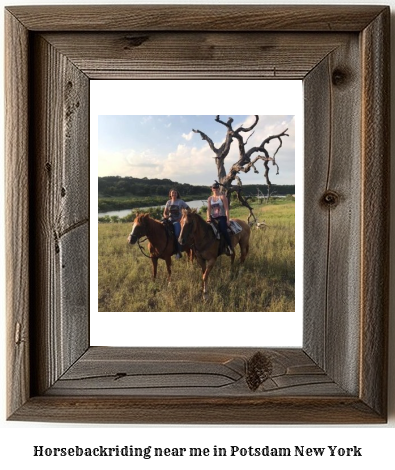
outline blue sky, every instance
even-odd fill
[[[98,115],[98,176],[124,176],[156,178],[167,178],[182,183],[210,185],[217,177],[213,154],[206,141],[202,140],[199,134],[192,133],[192,129],[198,129],[205,133],[219,146],[226,136],[226,127],[215,121],[215,115]],[[280,168],[280,174],[276,176],[275,167],[271,172],[271,183],[276,184],[295,184],[295,117],[288,115],[262,115],[246,147],[248,149],[256,145],[270,135],[276,134],[288,128],[289,137],[283,137],[283,146],[277,155],[277,162]],[[259,163],[257,168],[260,174],[255,174],[252,170],[241,177],[243,184],[264,184],[263,164]],[[241,115],[232,115],[234,122],[233,129],[242,124],[247,126],[253,122],[253,116]],[[238,153],[237,142],[233,142],[231,151],[225,161],[226,171],[237,159]],[[277,142],[267,148],[271,154],[276,150]],[[222,115],[220,119],[226,122],[230,115]],[[245,133],[245,140],[250,133]]]

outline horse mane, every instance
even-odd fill
[[[195,208],[191,209],[191,208],[186,209],[184,207],[182,210],[183,215],[186,214],[193,214],[197,213],[197,209]]]
[[[199,214],[198,213],[196,208],[190,209],[192,208],[187,208],[189,209],[182,209],[183,216],[184,215],[191,215],[196,216],[202,220],[204,222],[205,222],[202,216]]]
[[[197,222],[201,224],[202,228],[207,232],[205,233],[212,233],[214,236],[214,233],[210,225],[198,212],[196,208],[192,209],[188,208],[190,209],[183,209],[183,215],[192,215],[196,220],[197,218]]]

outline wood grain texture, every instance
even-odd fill
[[[384,8],[380,6],[359,6],[357,12],[354,6],[333,6],[281,5],[254,6],[224,5],[218,6],[196,5],[186,5],[178,6],[172,5],[152,6],[109,5],[97,6],[67,5],[69,6],[53,6],[7,7],[31,31],[64,31],[67,24],[67,31],[174,31],[329,31],[362,31]]]
[[[325,57],[347,40],[348,33],[329,34],[325,33],[315,37],[308,33],[212,33],[204,32],[156,33],[150,32],[134,33],[93,33],[88,35],[80,33],[66,34],[54,33],[44,34],[45,39],[70,60],[91,79],[104,79],[109,76],[113,79],[181,79],[197,79],[201,78],[218,79],[260,79],[302,79]]]
[[[7,10],[7,144],[7,288],[8,418],[14,420],[127,423],[383,423],[386,419],[386,370],[388,298],[388,228],[389,148],[389,71],[388,67],[389,9],[384,7],[193,7],[12,7]],[[224,78],[270,79],[279,77],[305,79],[305,141],[306,219],[304,344],[301,350],[209,349],[89,348],[89,136],[89,79]]]
[[[360,280],[361,253],[359,243],[361,220],[361,169],[360,126],[361,116],[359,95],[362,72],[359,56],[359,39],[357,34],[335,50],[305,79],[305,92],[310,98],[306,104],[305,149],[305,159],[307,166],[305,173],[305,253],[314,253],[305,259],[304,283],[305,289],[304,329],[306,337],[306,349],[336,382],[352,393],[358,393],[359,344]],[[325,194],[334,195],[333,203],[326,203]],[[321,342],[315,341],[318,336]]]
[[[326,372],[340,385],[353,394],[357,394],[359,386],[358,379],[359,357],[360,306],[361,284],[360,280],[361,254],[360,246],[361,218],[361,114],[360,99],[362,70],[359,49],[359,38],[355,36],[345,47],[339,48],[330,55],[329,67],[331,82],[331,152],[327,176],[327,189],[335,192],[338,196],[338,203],[327,205],[330,217],[330,225],[328,235],[327,302],[327,326],[326,330],[327,360]]]
[[[87,78],[65,57],[40,36],[31,42],[33,53],[37,60],[30,80],[33,96],[31,129],[35,137],[31,150],[35,163],[31,170],[32,180],[32,195],[34,203],[34,218],[31,224],[36,235],[32,242],[32,258],[36,273],[33,282],[34,327],[31,332],[36,345],[33,366],[37,372],[34,388],[35,393],[42,393],[81,356],[89,344],[89,274],[88,270],[89,250],[89,132],[89,84]]]
[[[5,157],[6,173],[5,186],[6,208],[6,261],[7,355],[7,413],[13,413],[30,397],[29,316],[30,311],[29,278],[29,186],[28,143],[29,139],[28,124],[28,45],[28,31],[12,16],[5,11],[5,37],[6,41],[5,68],[5,118],[6,122],[5,133]]]
[[[390,152],[390,50],[389,30],[390,17],[388,9],[365,29],[362,35],[363,47],[363,79],[362,152],[363,166],[362,183],[363,187],[361,249],[363,253],[361,275],[363,285],[361,303],[361,373],[360,395],[363,400],[374,408],[385,414],[387,410],[386,392],[387,388],[387,368],[389,293],[389,226],[390,204],[390,160],[388,156]]]
[[[12,420],[58,422],[95,423],[137,423],[156,424],[160,423],[179,424],[320,424],[377,424],[384,421],[357,397],[275,397],[267,399],[223,397],[170,397],[166,399],[155,397],[150,398],[142,397],[96,397],[88,396],[80,397],[71,395],[62,397],[33,397],[12,416]]]
[[[327,279],[328,237],[330,213],[321,206],[320,200],[327,188],[327,181],[329,157],[331,153],[331,106],[330,93],[331,85],[330,76],[329,57],[325,57],[319,66],[310,72],[304,81],[304,92],[306,97],[311,96],[315,98],[305,100],[304,113],[305,122],[304,177],[304,196],[306,209],[304,216],[304,251],[310,255],[304,257],[304,290],[303,294],[304,310],[303,320],[304,335],[303,342],[305,350],[317,363],[322,368],[326,369],[326,337],[325,333],[327,324]],[[309,283],[308,279],[315,279]]]
[[[58,381],[45,395],[51,396],[60,395],[106,395],[110,389],[115,395],[142,396],[206,396],[219,397],[223,396],[244,397],[281,396],[285,392],[291,396],[304,396],[308,393],[319,396],[344,396],[344,390],[340,387],[301,350],[290,349],[264,350],[259,351],[267,358],[270,368],[266,372],[265,377],[255,391],[248,386],[248,364],[253,354],[253,349],[215,349],[211,348],[199,349],[172,349],[158,348],[150,349],[93,347],[73,366]]]

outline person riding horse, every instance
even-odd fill
[[[176,244],[177,250],[176,259],[180,259],[182,257],[181,252],[181,247],[178,242],[178,238],[180,234],[181,229],[180,225],[180,221],[182,214],[182,209],[189,209],[189,206],[181,199],[178,191],[174,189],[170,189],[169,194],[170,200],[168,200],[165,206],[163,214],[164,218],[169,220],[173,223],[174,231],[175,236],[177,241]]]
[[[208,198],[207,205],[207,221],[209,222],[213,220],[217,221],[218,227],[220,231],[223,235],[227,244],[228,248],[228,252],[231,256],[233,254],[232,245],[229,233],[228,232],[228,227],[230,223],[229,214],[229,207],[227,197],[219,192],[219,185],[216,181],[211,187],[213,195]]]

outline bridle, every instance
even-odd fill
[[[193,228],[189,229],[188,238],[188,240],[193,232],[194,226],[194,221],[192,220],[193,221],[188,223],[188,224],[191,223]],[[184,222],[184,224],[181,228],[181,229],[180,236],[182,231],[183,231],[186,224]],[[185,240],[184,244],[188,243],[187,242],[187,240]],[[183,216],[187,218],[189,217],[187,216]],[[193,245],[194,244],[190,245],[193,246]]]
[[[154,256],[148,255],[145,252],[145,248],[140,244],[150,240],[149,239],[146,235],[144,239],[140,239],[145,235],[138,236],[134,234],[131,234],[131,239],[132,241],[134,237],[135,238],[138,246],[142,254],[146,257],[150,259],[156,258],[160,258],[166,250],[169,242],[169,237],[166,229],[165,228],[166,239],[166,243],[164,248],[158,255]]]

